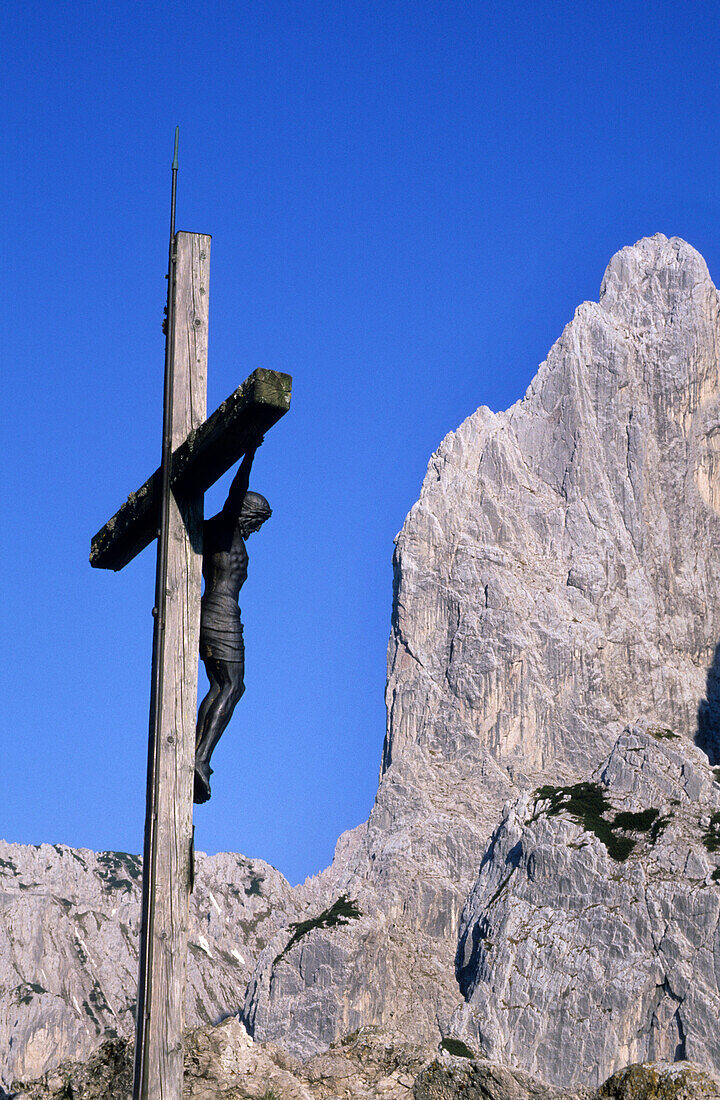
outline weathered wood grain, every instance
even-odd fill
[[[143,1044],[141,1100],[181,1100],[183,1075],[183,1036],[191,876],[192,818],[201,581],[203,502],[202,493],[171,492],[170,502],[165,625],[161,656],[163,670],[158,735],[154,747],[154,777],[151,769],[153,821],[148,813],[146,848],[143,901],[147,908],[147,953],[143,992],[144,1018],[138,1026],[137,1041]],[[177,233],[172,442],[174,448],[205,420],[206,411],[210,238],[206,235]]]
[[[249,445],[272,426],[289,409],[292,383],[291,375],[260,368],[253,372],[207,420],[184,438],[173,452],[170,484],[177,493],[202,493],[243,456]],[[119,571],[157,536],[161,484],[159,468],[139,490],[131,494],[118,511],[91,540],[90,565]]]

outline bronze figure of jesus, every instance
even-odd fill
[[[203,803],[210,799],[211,756],[244,691],[244,653],[243,630],[238,602],[239,592],[247,577],[248,559],[245,540],[271,516],[271,510],[266,498],[248,489],[253,458],[261,441],[246,452],[231,486],[226,502],[218,514],[205,521],[203,528],[203,574],[205,586],[201,602],[200,652],[210,684],[209,690],[198,709],[194,785],[194,803]]]

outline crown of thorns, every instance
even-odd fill
[[[249,490],[244,497],[241,509],[241,518],[246,519],[267,518],[272,514],[272,510],[266,498],[260,494]]]

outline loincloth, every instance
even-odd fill
[[[200,655],[202,659],[209,658],[224,661],[244,662],[243,628],[238,604],[229,594],[221,593],[204,594],[201,601],[200,642]]]

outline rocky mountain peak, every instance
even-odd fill
[[[679,237],[668,238],[659,233],[623,248],[612,257],[601,282],[599,305],[619,322],[625,324],[635,332],[661,325],[672,324],[674,317],[679,316],[678,305],[689,296],[699,299],[706,295],[712,300],[715,292],[704,258],[690,245]]]
[[[392,1024],[410,1003],[407,1026],[427,1035],[452,1013],[456,921],[504,802],[545,783],[570,784],[588,780],[630,724],[641,718],[717,755],[718,719],[715,654],[720,634],[717,480],[714,456],[718,422],[718,298],[700,255],[683,242],[657,235],[619,253],[608,266],[599,303],[583,303],[556,342],[523,399],[503,414],[481,408],[445,438],[429,463],[422,490],[397,539],[392,633],[388,653],[388,723],[380,788],[367,828],[356,830],[343,858],[321,880],[364,894],[366,917],[349,937],[353,945],[332,971],[341,986],[358,967],[373,990],[373,1020]],[[292,1042],[290,1021],[281,1004],[322,1003],[327,1020],[346,1010],[295,971],[287,995],[280,991],[287,978],[261,961],[249,999],[258,1034]],[[370,926],[376,938],[371,949],[361,938]],[[413,967],[399,942],[413,943]]]

